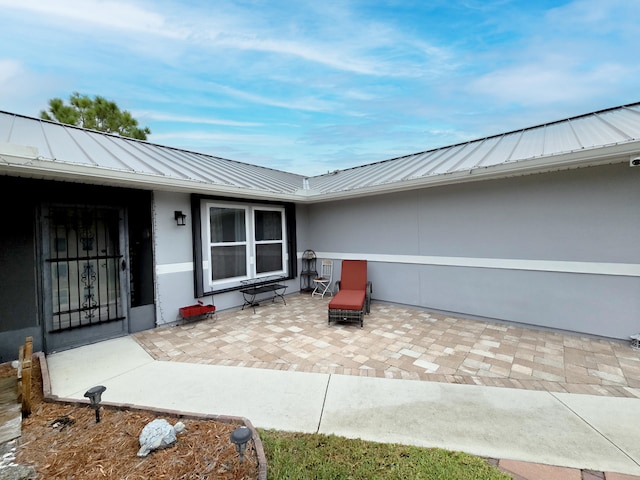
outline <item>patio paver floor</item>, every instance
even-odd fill
[[[327,325],[327,298],[312,297],[307,294],[286,295],[287,304],[266,302],[255,309],[234,309],[217,313],[213,318],[139,332],[132,336],[155,360],[391,378],[454,383],[622,397],[640,397],[640,352],[631,348],[629,342],[602,339],[444,315],[420,309],[374,301],[361,329],[356,323]]]

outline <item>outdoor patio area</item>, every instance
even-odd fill
[[[245,367],[455,383],[622,397],[640,397],[640,351],[631,348],[630,342],[600,339],[491,322],[465,319],[397,305],[374,301],[361,329],[356,323],[327,325],[327,298],[312,297],[308,294],[293,294],[285,297],[287,303],[266,301],[255,309],[235,309],[218,313],[213,318],[140,332],[132,336],[156,360]]]

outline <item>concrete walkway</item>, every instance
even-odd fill
[[[640,399],[577,394],[370,377],[160,361],[154,360],[132,337],[124,337],[47,356],[52,394],[61,398],[84,400],[85,391],[96,384],[108,387],[102,397],[105,402],[175,410],[194,413],[228,415],[246,417],[258,428],[338,435],[382,442],[391,442],[461,451],[480,456],[505,460],[507,466],[511,460],[563,467],[579,476],[564,475],[556,478],[582,478],[581,468],[609,474],[591,478],[626,479],[628,475],[640,476]],[[536,478],[524,475],[515,478]]]

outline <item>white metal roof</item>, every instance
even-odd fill
[[[71,180],[124,185],[144,184],[148,188],[160,188],[197,191],[208,191],[215,189],[221,193],[256,196],[291,195],[302,186],[303,176],[249,164],[104,133],[93,131],[49,121],[0,112],[0,172],[11,172],[11,164],[23,175],[60,178]],[[21,147],[32,147],[34,157],[24,161],[28,154],[15,152]],[[22,156],[22,160],[9,159]]]
[[[640,154],[640,103],[637,103],[596,112],[551,123],[401,157],[327,174],[310,179],[310,188],[327,196],[333,196],[339,192],[354,192],[360,190],[390,189],[392,185],[398,186],[443,184],[468,180],[479,177],[488,178],[598,164],[629,161],[629,155]]]
[[[59,179],[70,181],[258,198],[311,202],[445,184],[599,164],[629,161],[629,155],[640,155],[640,102],[533,127],[339,171],[311,178],[249,164],[47,121],[0,111],[0,174]]]

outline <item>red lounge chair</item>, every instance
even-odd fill
[[[341,279],[335,283],[337,292],[328,305],[328,323],[340,321],[355,321],[360,323],[360,327],[363,328],[363,318],[365,313],[369,315],[372,289],[372,284],[367,279],[367,260],[343,260],[342,264]]]

